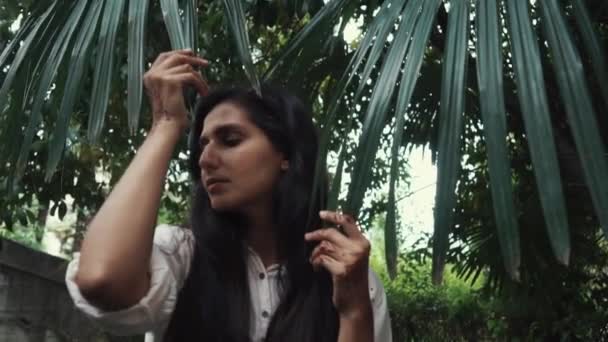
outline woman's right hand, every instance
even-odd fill
[[[208,91],[208,86],[200,73],[194,67],[204,67],[208,65],[208,61],[199,57],[195,56],[191,50],[177,50],[159,54],[152,66],[144,75],[144,83],[152,109],[153,115],[153,123],[152,127],[156,127],[159,123],[168,122],[175,124],[181,129],[188,127],[189,122],[183,96],[183,90],[186,85],[193,86],[201,96],[205,96]]]

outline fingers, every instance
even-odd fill
[[[350,237],[359,238],[364,238],[364,236],[353,218],[349,215],[331,211],[320,211],[319,215],[321,219],[331,222],[342,227],[346,235]]]
[[[204,67],[208,66],[209,62],[201,57],[196,56],[192,56],[178,53],[174,53],[162,61],[158,66],[167,69],[171,68],[175,66],[185,64],[189,64],[193,66]]]
[[[333,244],[338,248],[342,248],[350,246],[353,242],[350,242],[348,238],[335,229],[331,228],[327,228],[323,229],[319,229],[305,234],[305,240],[310,241],[318,241],[327,240]]]
[[[204,80],[199,72],[186,72],[184,73],[167,76],[166,80],[184,84],[188,84],[194,87],[201,96],[205,96],[208,92],[209,87],[205,80]]]
[[[335,259],[341,258],[340,257],[340,252],[336,249],[334,245],[327,241],[323,241],[317,245],[311,254],[311,256],[309,259],[310,263],[311,262],[323,254],[327,255]],[[343,258],[347,255],[342,255]]]
[[[208,92],[209,88],[207,83],[203,78],[200,72],[196,71],[193,65],[197,63],[207,65],[208,61],[195,57],[187,56],[177,51],[161,54],[162,58],[157,59],[157,63],[160,59],[161,62],[151,69],[144,77],[145,82],[159,83],[164,82],[183,84],[188,84],[194,87],[201,96],[205,96]],[[200,62],[200,60],[205,62]]]
[[[185,49],[181,50],[177,50],[160,53],[152,65],[152,67],[156,66],[161,64],[170,57],[176,54],[178,54],[186,56],[194,56],[194,52],[190,49]]]
[[[178,50],[162,53],[161,53],[147,73],[148,74],[167,74],[189,72],[194,71],[196,67],[205,67],[209,65],[209,61],[194,55],[191,50]]]
[[[313,268],[316,270],[323,267],[334,276],[339,278],[347,276],[347,271],[346,266],[342,263],[331,257],[324,254],[319,256],[312,261]]]

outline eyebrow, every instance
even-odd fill
[[[220,125],[214,129],[211,133],[211,135],[214,135],[225,134],[231,131],[240,131],[242,128],[242,126],[238,124],[232,123],[228,123],[230,124],[226,124]],[[201,144],[209,137],[205,135],[201,135],[199,139],[199,144]]]

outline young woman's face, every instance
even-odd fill
[[[272,190],[280,175],[281,171],[286,169],[288,165],[282,153],[276,150],[264,132],[252,123],[247,112],[238,105],[228,102],[223,102],[216,106],[205,118],[202,132],[200,138],[201,154],[199,158],[199,164],[201,171],[201,182],[208,193],[212,209],[220,210],[240,211],[257,207],[261,204],[268,204],[272,194]]]

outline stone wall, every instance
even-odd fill
[[[85,317],[76,310],[64,284],[64,275],[68,261],[32,249],[10,240],[0,238],[0,341],[20,342],[97,341],[143,341],[143,336],[131,337],[114,337],[106,335],[98,329]]]

